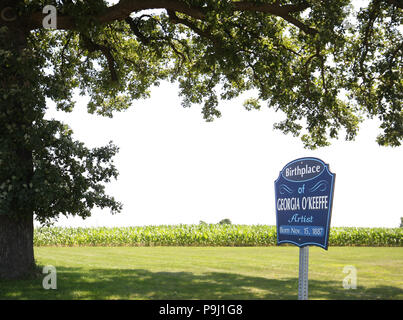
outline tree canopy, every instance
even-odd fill
[[[353,140],[363,119],[377,117],[380,121],[380,132],[376,142],[384,146],[400,146],[403,135],[403,117],[402,104],[403,86],[402,73],[403,41],[402,32],[402,1],[374,0],[356,11],[351,0],[318,1],[314,0],[153,0],[88,1],[72,0],[0,0],[0,54],[1,142],[2,148],[0,173],[2,177],[2,211],[28,206],[45,220],[60,213],[74,212],[83,216],[89,215],[91,206],[111,207],[113,212],[120,210],[120,204],[105,194],[102,183],[116,177],[117,171],[110,161],[118,149],[113,145],[91,150],[72,138],[71,129],[56,120],[45,120],[46,98],[56,102],[58,109],[70,112],[74,109],[73,91],[90,96],[88,111],[111,117],[115,111],[126,110],[134,100],[148,98],[151,88],[163,81],[178,82],[184,108],[200,103],[204,119],[210,121],[220,116],[219,102],[237,97],[246,92],[256,93],[244,102],[246,109],[259,109],[264,105],[284,113],[284,120],[274,125],[276,129],[300,137],[307,148],[326,146],[341,134],[348,140]],[[52,5],[56,12],[43,10],[47,5]]]
[[[219,99],[231,99],[250,89],[257,89],[258,95],[244,102],[247,109],[260,108],[262,104],[283,111],[287,117],[275,127],[287,133],[301,135],[307,147],[324,146],[344,128],[346,139],[352,139],[357,133],[359,122],[366,116],[380,118],[382,131],[378,138],[380,145],[400,146],[403,134],[402,93],[402,2],[374,0],[357,12],[352,11],[351,1],[345,0],[330,1],[302,0],[287,1],[271,0],[239,1],[229,0],[121,0],[110,4],[103,0],[80,1],[33,1],[13,1],[18,19],[2,24],[7,26],[24,27],[30,30],[30,47],[47,59],[41,70],[49,70],[47,96],[58,103],[60,109],[71,111],[73,107],[72,90],[79,87],[81,93],[91,95],[88,111],[110,116],[113,111],[127,108],[133,100],[147,97],[151,86],[165,80],[178,82],[184,106],[202,104],[203,117],[209,121],[221,115],[218,109]],[[43,19],[47,16],[41,11],[46,4],[56,5],[57,13],[56,31],[43,29]]]

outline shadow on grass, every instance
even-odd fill
[[[197,299],[216,300],[297,299],[298,282],[297,278],[281,279],[271,279],[260,277],[254,277],[231,273],[209,272],[201,274],[195,274],[188,272],[156,272],[140,269],[92,269],[66,268],[59,267],[57,271],[57,290],[45,290],[42,286],[43,277],[34,280],[6,281],[0,281],[0,299],[61,299],[65,300],[76,299],[134,299],[151,300],[155,299],[168,300],[172,299],[185,300]],[[403,290],[397,287],[387,286],[381,286],[369,288],[359,287],[355,290],[345,290],[341,282],[309,280],[309,298],[314,299],[403,299]]]

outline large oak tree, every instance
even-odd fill
[[[0,277],[18,277],[30,271],[34,265],[33,242],[33,217],[44,223],[61,214],[88,217],[94,206],[110,208],[112,212],[120,211],[122,205],[104,192],[104,184],[118,175],[111,159],[118,149],[112,144],[91,150],[73,139],[69,127],[55,120],[45,120],[46,98],[54,101],[60,110],[71,112],[74,107],[73,94],[75,90],[90,97],[88,112],[109,116],[115,111],[127,109],[132,101],[147,97],[151,87],[165,80],[179,83],[183,105],[202,104],[202,115],[208,122],[219,116],[219,100],[234,98],[247,91],[255,92],[256,96],[244,102],[247,109],[259,108],[264,104],[284,113],[284,121],[276,124],[276,128],[300,137],[308,149],[324,146],[342,133],[348,141],[355,138],[362,119],[376,117],[380,119],[380,132],[376,142],[385,146],[400,146],[403,135],[402,97],[403,93],[402,67],[403,45],[402,33],[403,5],[400,0],[371,0],[361,10],[353,11],[349,0],[123,0],[111,2],[100,0],[0,0]]]

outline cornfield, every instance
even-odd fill
[[[105,227],[85,228],[40,227],[34,229],[34,246],[41,246],[271,246],[276,245],[276,227],[264,225],[230,225],[210,224],[188,225],[166,225],[135,227],[121,227],[109,228]],[[403,228],[373,228],[335,227],[330,229],[329,246],[403,246]]]

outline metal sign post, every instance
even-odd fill
[[[310,247],[306,246],[304,247],[300,247],[299,260],[299,271],[298,292],[298,300],[308,300],[308,280],[309,258],[309,248]]]

